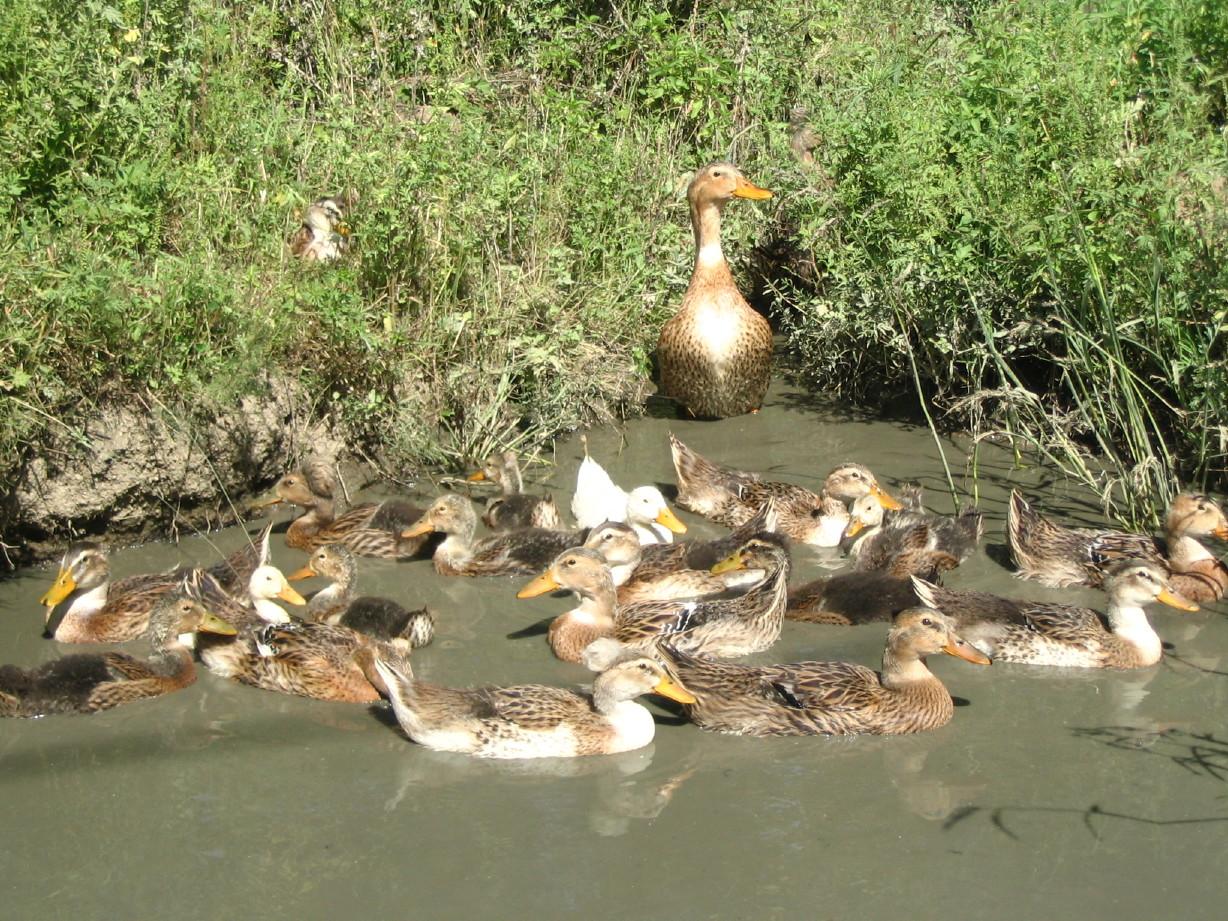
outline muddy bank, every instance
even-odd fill
[[[230,525],[249,496],[269,486],[290,464],[312,450],[334,457],[343,445],[332,425],[320,420],[302,389],[284,380],[269,379],[264,388],[227,407],[168,407],[152,401],[104,407],[78,432],[60,428],[9,473],[0,513],[0,535],[10,566],[56,557],[70,539],[106,533],[109,542],[130,543]]]

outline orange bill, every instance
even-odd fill
[[[944,653],[978,665],[990,665],[992,660],[966,641],[952,634],[951,641],[941,649]]]
[[[547,570],[520,589],[515,597],[522,599],[536,597],[557,590],[562,587],[554,577],[552,570]]]
[[[1228,525],[1224,525],[1214,529],[1211,533],[1218,540],[1228,541]]]
[[[684,704],[693,704],[698,701],[692,694],[679,684],[667,677],[663,677],[653,689],[654,693]]]
[[[1194,612],[1199,610],[1199,605],[1164,587],[1155,598],[1165,604],[1183,611]]]
[[[48,607],[47,618],[50,618],[50,609],[68,597],[76,588],[76,582],[69,570],[61,569],[53,585],[39,600],[39,604]]]
[[[342,221],[337,224],[336,231],[340,236],[345,237],[349,236],[351,233],[351,229],[347,222]]]
[[[486,475],[484,471],[479,470],[465,478],[471,482],[478,482],[486,480]]]
[[[865,524],[860,518],[854,517],[850,519],[849,523],[846,527],[845,536],[852,537],[861,532],[865,528]]]
[[[871,496],[872,494],[883,508],[889,510],[900,510],[903,506],[888,494],[876,483],[870,487]]]
[[[401,532],[401,538],[410,538],[420,536],[431,532],[435,529],[431,521],[422,520]]]
[[[276,496],[256,502],[250,507],[253,511],[262,509],[282,503],[284,501],[281,497]]]
[[[656,516],[655,521],[667,528],[672,532],[676,534],[682,534],[687,532],[687,526],[679,520],[673,512],[667,506]]]
[[[742,557],[741,551],[736,551],[732,555],[720,561],[710,568],[710,572],[716,574],[743,569],[747,568],[745,562]]]
[[[739,175],[733,194],[735,197],[753,200],[763,200],[770,199],[773,194],[771,191],[759,187]]]
[[[277,594],[278,598],[291,604],[298,605],[305,605],[306,601],[297,591],[288,585],[285,585]]]
[[[308,564],[297,570],[286,577],[288,581],[298,581],[314,577],[319,574]]]

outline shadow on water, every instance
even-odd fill
[[[1106,809],[1096,802],[1084,808],[1069,807],[1019,806],[984,807],[972,805],[961,808],[948,817],[941,827],[945,832],[968,820],[981,815],[988,818],[995,829],[1015,841],[1022,841],[1023,837],[1007,825],[1007,817],[1013,815],[1060,815],[1080,817],[1091,836],[1098,842],[1102,837],[1095,819],[1112,819],[1158,827],[1207,825],[1228,822],[1228,816],[1214,816],[1160,819]]]
[[[1071,731],[1075,737],[1089,739],[1118,750],[1159,756],[1197,776],[1210,778],[1222,783],[1228,783],[1228,739],[1220,740],[1212,733],[1198,733],[1174,728],[1152,729],[1124,726],[1076,728]]]

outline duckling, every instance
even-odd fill
[[[675,534],[684,534],[687,529],[671,510],[659,490],[651,486],[640,486],[628,492],[615,485],[605,469],[588,455],[586,443],[585,455],[577,474],[577,484],[570,507],[580,529],[588,529],[607,521],[627,522],[633,527],[643,544],[671,543]]]
[[[941,573],[957,567],[960,561],[950,554],[930,549],[929,525],[919,524],[905,530],[899,547],[885,568],[844,572],[790,589],[785,614],[786,620],[839,625],[848,625],[891,620],[902,611],[921,604],[910,579],[913,574],[931,582],[937,582]]]
[[[436,548],[433,556],[435,569],[442,575],[478,576],[536,572],[545,566],[562,550],[579,542],[579,534],[541,529],[530,529],[498,534],[482,540],[475,540],[477,516],[470,502],[462,496],[451,494],[438,498],[415,524],[401,533],[402,538],[413,538],[433,532],[444,533],[446,537]]]
[[[693,548],[695,557],[703,554],[706,548],[695,545],[720,544],[723,549],[729,540],[680,544],[664,544],[642,545],[632,526],[619,522],[605,522],[590,532],[583,546],[600,554],[610,571],[620,606],[645,601],[663,601],[695,599],[720,594],[748,586],[761,580],[764,574],[758,570],[739,570],[715,574],[711,572],[711,567],[737,549],[737,545],[729,547],[699,568],[686,568],[689,558],[685,550]],[[670,559],[677,558],[677,565],[663,564],[664,554],[654,554],[652,560],[645,562],[645,557],[653,548],[668,548],[683,551],[678,554],[668,554]]]
[[[434,637],[434,618],[426,608],[410,612],[393,600],[374,596],[356,597],[357,563],[352,553],[342,545],[324,545],[314,551],[306,566],[289,576],[291,582],[320,575],[331,580],[331,584],[314,595],[307,606],[307,617],[316,622],[344,626],[388,643],[399,652],[408,653],[410,649],[427,645]]]
[[[1142,561],[1120,560],[1109,566],[1102,586],[1109,596],[1108,612],[1103,617],[1094,610],[1069,605],[1006,599],[987,593],[954,591],[914,578],[914,588],[924,604],[942,611],[971,643],[1000,661],[1071,667],[1138,668],[1155,664],[1162,656],[1162,644],[1148,620],[1143,606],[1156,600],[1184,611],[1198,611],[1198,606],[1172,591],[1162,566]]]
[[[458,689],[429,684],[413,677],[408,661],[393,655],[376,655],[373,666],[392,703],[397,720],[410,739],[426,748],[464,753],[487,758],[571,757],[629,751],[648,745],[656,734],[652,714],[633,698],[652,692],[683,703],[692,699],[651,656],[631,650],[591,663],[599,672],[589,692],[539,685]]]
[[[91,713],[170,693],[192,684],[196,678],[190,646],[197,632],[233,634],[235,628],[206,610],[183,580],[158,598],[149,617],[153,656],[146,660],[122,653],[80,654],[66,656],[27,670],[11,665],[0,667],[0,717],[31,717],[57,713]]]
[[[947,724],[953,715],[953,702],[944,685],[927,669],[925,657],[941,652],[978,664],[989,664],[989,659],[970,646],[956,631],[950,619],[931,609],[914,607],[900,613],[888,635],[881,673],[847,662],[804,662],[787,665],[751,666],[720,663],[662,644],[657,651],[672,674],[676,675],[696,700],[684,707],[689,718],[703,729],[756,736],[873,733],[898,734],[932,730]]]
[[[339,196],[318,199],[307,208],[302,224],[289,239],[291,254],[304,261],[333,262],[349,250],[351,229],[344,219],[344,199]]]
[[[741,569],[762,570],[762,579],[742,594],[729,598],[711,598],[681,602],[644,602],[618,607],[612,577],[604,560],[596,551],[575,547],[561,554],[547,570],[519,591],[517,598],[531,598],[563,587],[582,597],[581,606],[553,621],[547,639],[558,658],[577,662],[580,652],[595,639],[609,635],[630,646],[647,649],[664,640],[682,649],[712,656],[741,656],[766,649],[778,639],[783,621],[789,565],[788,548],[776,537],[765,534],[749,539],[739,550],[713,568],[714,574]]]
[[[820,495],[795,484],[762,481],[758,475],[720,466],[699,455],[670,433],[671,450],[679,488],[678,505],[731,528],[737,527],[753,516],[770,498],[775,499],[780,532],[797,541],[821,547],[838,547],[850,518],[845,502],[870,495],[886,509],[900,509],[900,504],[885,492],[868,469],[858,464],[842,464],[829,472]]]
[[[976,548],[983,534],[983,515],[977,508],[969,507],[952,517],[928,514],[921,506],[918,497],[913,505],[886,515],[883,506],[871,494],[857,499],[852,503],[849,522],[845,532],[845,539],[853,539],[848,553],[856,560],[856,568],[863,571],[890,568],[898,555],[906,548],[915,556],[928,550],[940,556],[939,568],[945,568],[946,560],[953,560],[956,565],[965,561]],[[917,535],[924,535],[927,544],[920,546]]]
[[[662,327],[657,347],[661,394],[675,399],[692,417],[721,418],[759,411],[770,381],[773,344],[771,328],[766,319],[749,306],[737,288],[721,247],[720,216],[725,205],[735,197],[756,200],[770,199],[772,193],[751,183],[731,163],[715,162],[696,172],[687,190],[697,255],[691,279],[678,312]]]
[[[83,540],[70,546],[62,559],[55,583],[38,601],[45,607],[45,634],[62,643],[119,643],[138,638],[146,633],[152,612],[161,597],[181,584],[190,571],[181,568],[161,573],[142,574],[111,582],[108,554],[104,546]],[[240,579],[246,580],[256,564],[268,557],[269,528],[265,528],[257,541],[241,548],[206,571],[227,586]],[[72,595],[72,599],[53,632],[49,629],[55,608]]]
[[[1228,519],[1218,504],[1205,495],[1184,492],[1173,499],[1165,519],[1165,535],[1162,541],[1145,535],[1108,530],[1062,528],[1035,512],[1017,491],[1012,491],[1007,530],[1013,558],[1021,576],[1059,587],[1074,585],[1102,586],[1109,565],[1120,559],[1144,560],[1165,568],[1175,592],[1195,602],[1217,602],[1228,589],[1228,569],[1197,540],[1208,535],[1228,541]]]
[[[552,496],[539,496],[523,493],[523,481],[518,460],[514,450],[488,457],[481,470],[468,477],[470,481],[488,481],[497,484],[502,494],[487,501],[483,522],[493,530],[504,531],[530,527],[557,530],[563,530],[562,518]]]
[[[340,515],[335,514],[334,498],[335,480],[328,465],[317,459],[309,459],[301,469],[286,474],[275,484],[273,497],[257,504],[258,509],[285,502],[303,507],[306,511],[293,521],[286,532],[285,539],[287,546],[309,552],[324,544],[341,543],[358,555],[389,559],[410,559],[422,553],[426,539],[405,539],[400,533],[420,517],[422,511],[408,503],[397,500],[357,505]]]

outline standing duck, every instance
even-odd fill
[[[822,547],[839,546],[849,521],[847,502],[870,495],[886,509],[900,509],[900,504],[883,490],[872,473],[862,465],[849,463],[838,466],[827,475],[820,495],[800,486],[782,482],[764,482],[758,475],[721,466],[697,454],[671,433],[670,442],[679,490],[678,504],[727,527],[736,528],[754,516],[770,499],[774,499],[779,531],[796,541]]]
[[[1109,597],[1108,611],[1103,617],[1094,610],[1070,605],[1012,600],[986,593],[950,590],[913,578],[914,587],[923,604],[944,612],[967,640],[996,659],[1008,662],[1071,667],[1136,668],[1154,665],[1162,656],[1162,643],[1149,622],[1143,607],[1155,601],[1186,611],[1196,611],[1199,607],[1171,590],[1164,569],[1156,564],[1126,559],[1109,566],[1102,585]]]
[[[1204,603],[1218,601],[1228,589],[1228,569],[1199,542],[1198,538],[1209,536],[1228,541],[1228,520],[1217,502],[1202,494],[1182,493],[1173,499],[1165,519],[1164,540],[1144,535],[1108,530],[1065,528],[1036,513],[1017,490],[1011,494],[1007,531],[1012,555],[1020,576],[1058,587],[1074,585],[1101,587],[1110,564],[1121,559],[1143,560],[1166,568],[1174,591],[1192,601]]]
[[[407,660],[384,655],[374,657],[373,667],[390,700],[398,722],[412,741],[434,750],[460,752],[484,758],[571,757],[629,751],[645,746],[655,737],[654,717],[634,699],[650,692],[684,703],[692,699],[652,656],[637,651],[624,651],[588,661],[589,666],[600,671],[590,690],[577,691],[541,685],[457,689],[430,684],[414,678]]]
[[[122,653],[78,654],[62,657],[27,670],[12,665],[0,667],[0,717],[31,717],[66,712],[91,713],[140,700],[161,696],[192,684],[196,677],[190,646],[197,631],[233,635],[235,628],[206,610],[184,581],[157,599],[149,618],[151,643],[155,654],[147,660]]]
[[[717,161],[696,172],[687,193],[697,253],[691,280],[679,310],[662,328],[657,347],[661,394],[676,400],[692,417],[721,418],[759,411],[769,385],[772,356],[772,332],[767,320],[749,306],[739,291],[721,247],[720,217],[724,206],[734,198],[766,200],[772,193],[749,182],[734,165]]]
[[[500,488],[501,494],[487,501],[482,521],[493,530],[503,531],[529,527],[559,530],[563,528],[562,518],[552,496],[537,496],[523,492],[523,479],[515,451],[507,451],[489,457],[481,469],[467,478],[471,481],[490,481]]]
[[[872,733],[899,734],[926,731],[945,725],[953,715],[953,700],[941,682],[927,669],[925,657],[942,652],[982,666],[990,661],[958,636],[950,620],[934,610],[915,607],[900,613],[889,633],[880,674],[858,664],[842,662],[805,662],[787,665],[749,666],[723,663],[685,653],[665,644],[658,653],[696,700],[685,707],[689,718],[703,729],[756,736]]]
[[[401,652],[408,653],[410,649],[427,645],[434,636],[434,619],[426,608],[410,612],[393,600],[381,597],[356,595],[357,562],[353,554],[344,546],[333,544],[316,549],[305,566],[288,577],[292,581],[320,576],[330,579],[329,585],[315,594],[307,605],[307,617],[316,622],[343,626],[387,642]]]

